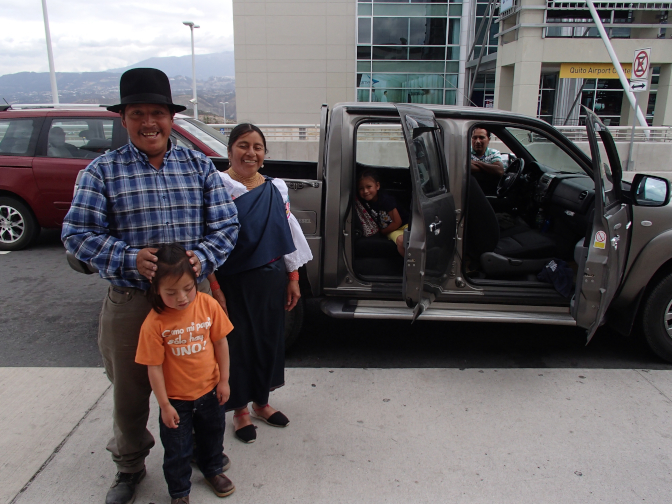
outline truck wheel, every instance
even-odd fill
[[[7,197],[0,197],[0,250],[5,251],[16,251],[24,248],[31,244],[36,237],[39,229],[38,225],[30,209],[22,202],[13,198]]]
[[[285,350],[289,349],[298,339],[302,329],[304,318],[304,305],[301,297],[294,309],[285,313]]]
[[[668,274],[658,282],[644,302],[644,307],[642,317],[642,327],[644,335],[649,346],[654,352],[657,355],[668,362],[672,362],[672,274]]]

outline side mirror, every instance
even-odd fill
[[[643,206],[657,207],[667,205],[670,200],[670,183],[667,179],[650,175],[636,174],[632,182],[631,191],[632,200],[636,205]]]

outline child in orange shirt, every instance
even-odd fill
[[[220,498],[233,494],[235,487],[223,473],[224,406],[230,394],[229,383],[229,350],[226,336],[233,328],[228,318],[218,303],[210,296],[197,291],[196,276],[183,247],[176,244],[161,246],[155,254],[158,258],[157,267],[148,295],[153,308],[142,325],[136,356],[136,363],[147,365],[151,386],[160,406],[160,436],[165,451],[163,468],[172,504],[189,502],[193,437],[197,444],[197,463],[206,480]]]

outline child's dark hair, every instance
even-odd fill
[[[381,184],[381,180],[379,175],[377,171],[373,169],[365,169],[360,175],[358,180],[361,180],[365,178],[370,178],[372,179],[377,183]]]
[[[157,269],[147,293],[148,299],[152,307],[157,313],[161,313],[166,307],[159,293],[159,288],[161,281],[167,277],[180,279],[184,274],[190,275],[196,284],[197,278],[186,252],[185,248],[178,244],[173,243],[161,246],[155,254],[158,259],[157,264]]]

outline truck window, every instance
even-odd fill
[[[434,195],[440,192],[446,192],[446,185],[444,179],[444,170],[442,158],[439,154],[435,133],[434,131],[425,131],[413,139],[414,151],[420,177],[420,181],[423,192],[427,195]]]
[[[409,169],[408,156],[402,132],[400,123],[387,122],[389,123],[363,123],[358,126],[356,137],[356,164],[374,167],[399,168]]]

